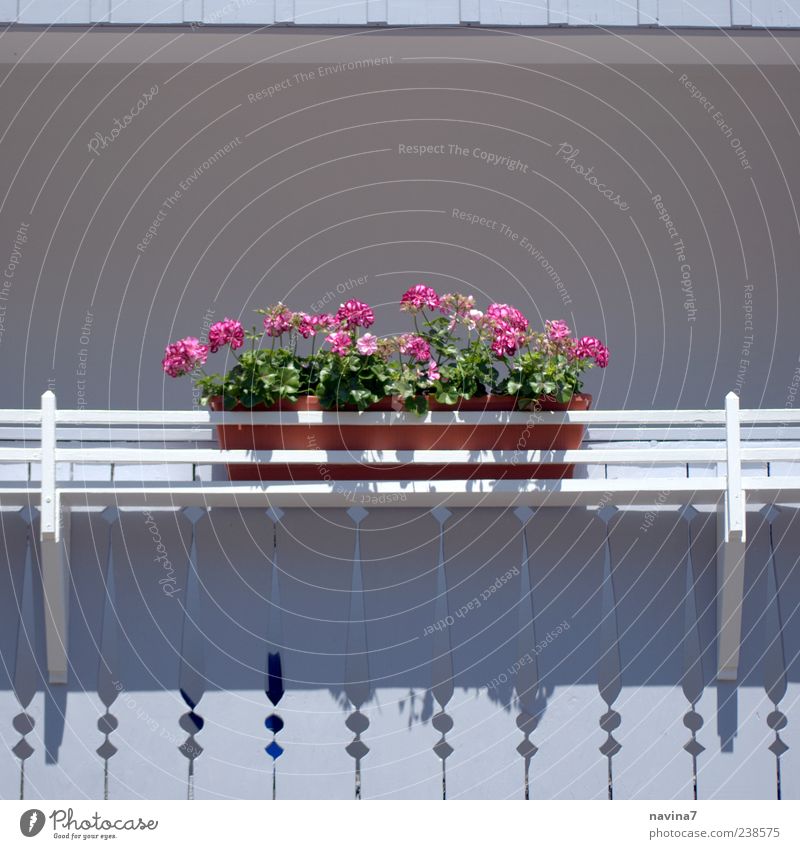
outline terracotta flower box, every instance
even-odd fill
[[[254,450],[292,449],[297,450],[500,450],[520,453],[533,450],[559,450],[580,448],[585,428],[581,424],[553,425],[535,423],[533,408],[530,423],[507,425],[489,423],[476,425],[398,424],[372,426],[343,424],[283,425],[224,424],[217,426],[218,441],[223,449]],[[228,466],[229,478],[234,481],[425,480],[465,479],[556,479],[573,477],[573,464],[540,465],[516,462],[509,464],[430,464],[406,463],[394,465],[354,464],[237,464]],[[431,402],[430,411],[492,412],[517,410],[517,399],[507,396],[486,396],[460,402],[454,407]],[[568,405],[545,399],[536,404],[536,411],[589,410],[592,398],[587,394],[576,394]],[[268,409],[275,412],[323,411],[318,400],[311,395],[292,403],[279,403]],[[370,411],[391,411],[395,408],[390,397],[371,407]],[[209,401],[213,410],[222,411],[221,399],[217,397]],[[253,412],[269,411],[266,406],[260,405]],[[233,412],[247,411],[238,405]]]

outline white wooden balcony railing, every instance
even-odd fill
[[[232,506],[247,508],[388,506],[397,507],[588,507],[683,509],[688,505],[718,512],[717,592],[718,678],[735,680],[738,667],[744,573],[746,511],[777,503],[800,503],[800,476],[793,465],[800,462],[800,410],[740,410],[736,394],[727,395],[724,410],[682,410],[486,413],[435,412],[422,419],[405,413],[233,413],[103,410],[58,410],[53,392],[44,393],[40,409],[0,410],[0,509],[39,509],[48,670],[51,683],[66,683],[70,511],[117,508],[175,509]],[[588,425],[584,448],[564,451],[225,451],[213,448],[212,425],[238,422],[287,426],[316,423],[360,425],[432,423],[445,425],[567,423]],[[336,481],[334,469],[341,463],[397,464],[404,463],[576,463],[578,474],[574,479],[540,480]],[[224,479],[223,463],[262,463],[323,464],[332,471],[323,481],[312,471],[307,481],[233,482]]]

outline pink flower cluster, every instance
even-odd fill
[[[375,319],[374,311],[368,304],[354,299],[350,299],[340,306],[335,317],[336,321],[344,327],[351,329],[358,327],[368,328],[374,323]]]
[[[597,366],[604,369],[608,365],[609,359],[609,352],[607,347],[596,337],[585,336],[576,341],[574,349],[574,357],[577,359],[593,359]]]
[[[489,306],[483,319],[483,325],[491,330],[492,337],[491,348],[496,357],[501,358],[514,355],[518,349],[526,343],[527,339],[528,319],[516,308],[506,304],[494,303]]]
[[[240,322],[226,317],[223,321],[212,324],[209,329],[208,336],[209,348],[211,353],[215,353],[223,347],[229,344],[232,350],[236,350],[240,348],[244,345],[244,329]]]
[[[281,302],[269,309],[263,319],[263,323],[266,334],[270,337],[279,337],[292,328],[294,319],[294,314],[286,307]]]
[[[356,343],[356,347],[359,353],[365,356],[375,354],[378,349],[378,341],[377,337],[368,333],[358,339]]]
[[[198,367],[206,363],[209,351],[209,347],[194,337],[188,337],[166,346],[164,359],[162,361],[162,367],[165,373],[172,377],[178,377],[191,373]]]
[[[546,334],[550,340],[556,342],[567,339],[571,336],[571,330],[565,321],[561,320],[546,320]]]
[[[435,310],[440,308],[441,304],[439,296],[434,289],[426,285],[418,284],[408,289],[401,298],[400,306],[401,310],[416,313],[424,309]]]
[[[410,334],[399,337],[399,347],[400,353],[404,354],[419,362],[431,361],[431,352],[429,343],[423,338],[417,335]]]
[[[347,331],[340,330],[329,335],[325,340],[330,344],[332,352],[340,356],[345,356],[350,352],[353,342],[351,335]]]
[[[609,350],[598,338],[586,336],[575,339],[567,323],[561,320],[547,320],[544,333],[531,332],[528,320],[518,308],[504,303],[493,303],[483,312],[475,308],[474,296],[455,293],[438,294],[431,286],[420,284],[411,287],[401,296],[400,309],[415,315],[425,310],[437,311],[450,319],[450,332],[460,323],[470,331],[478,331],[479,337],[498,359],[513,357],[525,346],[534,346],[553,355],[562,354],[574,361],[591,361],[603,369],[609,364]],[[368,328],[375,323],[375,314],[370,304],[351,298],[341,305],[335,314],[295,312],[279,302],[264,312],[263,324],[266,336],[276,339],[291,331],[306,340],[323,332],[331,352],[341,357],[356,353],[362,356],[377,355],[387,360],[397,353],[408,357],[408,364],[420,377],[433,381],[440,379],[439,364],[433,356],[430,341],[419,332],[381,338],[369,333],[358,336],[358,328]],[[233,352],[244,346],[245,330],[239,321],[227,317],[209,327],[207,345],[192,336],[166,346],[162,367],[168,375],[176,377],[190,373],[205,364],[209,353],[215,353],[228,345]],[[426,324],[434,320],[425,317]]]

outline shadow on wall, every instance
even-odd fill
[[[50,760],[56,760],[69,710],[67,692],[100,692],[106,706],[122,691],[183,691],[190,728],[198,701],[216,691],[265,691],[268,653],[281,660],[271,667],[272,701],[307,691],[328,691],[342,712],[353,711],[353,691],[365,694],[364,704],[379,705],[382,690],[403,693],[394,704],[406,728],[427,724],[455,702],[483,695],[529,734],[545,719],[553,694],[580,684],[595,687],[608,708],[598,727],[610,738],[608,758],[616,756],[614,730],[626,721],[626,692],[640,693],[654,687],[682,687],[689,711],[715,686],[715,517],[700,513],[692,522],[692,563],[687,565],[687,523],[674,512],[660,512],[654,522],[642,522],[642,513],[619,513],[610,520],[608,559],[605,550],[605,524],[585,510],[541,509],[525,522],[511,510],[453,510],[444,522],[441,565],[439,526],[429,512],[383,508],[360,518],[360,568],[354,567],[355,523],[347,511],[286,510],[276,525],[263,511],[215,509],[196,522],[196,570],[189,568],[192,523],[175,512],[126,512],[110,525],[96,514],[75,514],[71,529],[70,686],[45,688],[41,589],[35,548],[26,582],[26,525],[16,514],[2,513],[5,567],[0,574],[0,688],[21,694],[46,689],[44,742]],[[788,682],[800,681],[798,608],[800,585],[793,564],[794,512],[786,511],[774,522],[775,572],[769,571],[769,530],[759,514],[750,519],[740,681],[717,686],[716,729],[721,749],[731,751],[738,731],[737,693],[741,687],[765,687],[776,708]],[[782,612],[782,643],[776,639],[772,612],[777,588]],[[30,630],[36,635],[31,652],[23,651]],[[705,724],[712,720],[710,702],[704,702]],[[109,532],[114,564],[108,572]],[[596,735],[598,711],[590,718]]]

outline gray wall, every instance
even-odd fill
[[[385,331],[407,326],[394,305],[401,290],[419,280],[516,303],[535,320],[562,316],[580,330],[606,338],[612,349],[612,367],[588,381],[601,406],[718,406],[729,388],[740,390],[744,406],[784,405],[799,357],[793,317],[797,309],[796,121],[798,97],[793,66],[666,67],[656,64],[612,67],[562,64],[573,42],[563,41],[560,64],[516,66],[526,49],[517,46],[513,67],[502,67],[497,50],[483,63],[404,61],[408,56],[461,56],[473,41],[434,34],[386,42],[371,33],[347,40],[350,57],[392,58],[390,64],[326,75],[250,103],[247,96],[318,67],[316,51],[291,43],[291,54],[254,68],[201,62],[192,66],[112,63],[10,66],[3,94],[7,124],[0,167],[8,193],[0,217],[4,256],[11,257],[19,224],[28,224],[27,240],[5,301],[2,386],[7,405],[31,405],[51,380],[62,406],[186,406],[192,401],[189,384],[162,381],[158,364],[167,340],[202,330],[204,315],[256,318],[250,310],[282,298],[304,309],[327,295],[336,304],[344,281],[367,276],[357,295],[379,306]],[[470,156],[398,154],[400,144],[448,144],[510,156],[527,166],[526,173],[491,166]],[[236,137],[240,142],[181,194],[143,254],[137,248],[165,201],[208,158]],[[581,150],[577,157],[630,205],[626,212],[609,202],[556,155],[562,142]],[[693,303],[682,288],[681,265],[651,197],[660,194],[685,246]],[[86,147],[96,132],[106,136],[155,84],[159,91],[115,141],[93,155]],[[569,304],[538,261],[499,232],[500,221],[537,246],[562,282]],[[746,169],[712,116],[719,111],[748,155]],[[499,222],[495,232],[453,218],[454,207]],[[709,114],[679,79],[684,73],[715,109]],[[641,56],[665,41],[642,39],[627,49]],[[92,320],[90,337],[81,341],[88,311]]]

